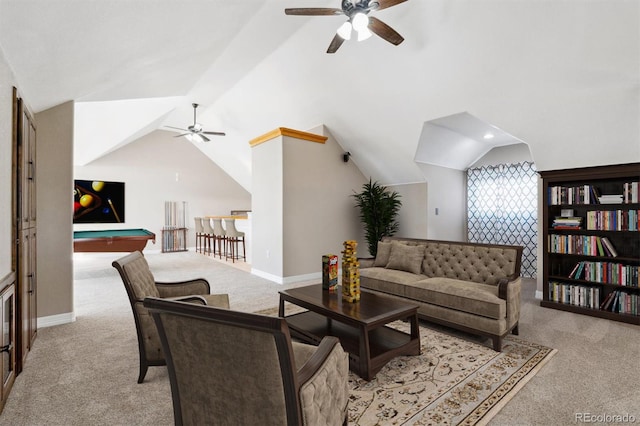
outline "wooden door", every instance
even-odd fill
[[[21,259],[19,280],[21,285],[20,296],[20,335],[19,358],[20,365],[24,365],[25,361],[34,339],[36,330],[34,318],[35,312],[35,289],[36,285],[35,262],[35,229],[31,228],[26,230],[21,231],[21,241],[22,247],[20,259]]]
[[[37,286],[36,267],[37,263],[36,249],[36,128],[32,116],[14,89],[14,106],[19,110],[13,115],[17,121],[14,125],[14,149],[14,186],[15,195],[14,200],[16,248],[14,252],[16,257],[15,262],[17,282],[16,287],[16,322],[17,326],[16,345],[16,373],[20,373],[36,334],[37,327],[36,290]]]
[[[21,100],[19,104],[21,110],[20,119],[20,132],[18,140],[18,160],[19,164],[18,175],[18,183],[20,187],[18,191],[19,205],[20,229],[32,228],[36,223],[36,197],[35,182],[36,130],[31,116]]]

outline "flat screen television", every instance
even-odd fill
[[[81,180],[74,180],[74,194],[73,223],[125,223],[125,184],[120,182]]]

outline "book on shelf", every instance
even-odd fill
[[[619,255],[613,246],[613,245],[607,237],[601,237],[601,240],[608,254],[613,257],[617,257]]]
[[[568,278],[577,280],[582,278],[583,280],[601,283],[605,283],[627,287],[639,287],[638,278],[640,274],[640,266],[613,262],[587,261],[581,261],[576,264],[568,276]]]
[[[637,231],[640,225],[639,210],[629,209],[631,210],[609,210],[603,211],[599,210],[589,211],[586,214],[586,230],[593,230],[626,231]]]
[[[622,194],[613,194],[611,195],[601,195],[598,199],[599,203],[602,204],[621,204],[623,203],[624,195]]]
[[[552,186],[548,188],[548,200],[550,205],[560,205],[564,204],[568,205],[575,204],[590,204],[594,202],[593,196],[594,192],[591,185],[582,185],[578,186],[569,187],[561,186]]]
[[[582,264],[584,262],[578,262],[575,266],[570,273],[568,277],[570,278],[577,279],[579,276],[579,274],[577,274],[577,271]]]
[[[617,290],[612,292],[608,295],[600,306],[600,309],[606,311],[623,314],[635,315],[639,315],[638,308],[638,304],[640,297],[640,295],[631,293],[624,291]]]
[[[548,234],[548,248],[550,253],[569,254],[577,254],[591,256],[607,256],[616,257],[618,254],[610,240],[606,237],[583,235],[570,235]],[[607,240],[603,245],[602,240]]]
[[[598,189],[596,187],[592,186],[590,186],[590,188],[592,204],[599,204],[599,198],[600,194]]]
[[[606,310],[606,306],[607,308],[611,303],[611,299],[615,297],[615,292],[610,292],[605,298],[600,305],[600,309],[602,310]]]
[[[587,308],[598,309],[600,301],[600,289],[596,286],[589,286],[565,283],[555,281],[551,281],[549,284],[549,300],[559,303],[568,304]]]
[[[628,182],[623,184],[624,203],[640,203],[640,185],[638,181],[634,181],[632,182]]]
[[[582,225],[582,217],[555,217],[551,226],[555,229],[581,229]]]
[[[568,277],[572,279],[579,279],[582,274],[583,271],[585,266],[586,261],[580,261],[582,262],[578,262],[571,272]]]

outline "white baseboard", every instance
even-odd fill
[[[75,312],[66,313],[37,318],[37,328],[45,328],[65,324],[71,323],[75,321]]]
[[[304,281],[316,280],[320,280],[322,276],[321,272],[317,272],[313,273],[294,276],[283,277],[274,275],[254,268],[250,269],[252,274],[279,284],[287,284]]]
[[[320,282],[322,278],[322,273],[320,272],[315,272],[317,273],[313,273],[307,274],[294,276],[284,277],[283,282],[283,284],[287,284],[304,281],[317,280]]]
[[[539,290],[536,290],[535,294],[535,298],[541,300],[543,299],[543,292]]]
[[[251,270],[251,274],[255,275],[257,276],[279,284],[283,284],[283,277],[278,276],[253,268]]]

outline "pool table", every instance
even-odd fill
[[[145,229],[117,229],[115,230],[81,231],[74,231],[74,252],[132,252],[137,250],[142,251],[146,245],[148,240],[152,240],[155,245],[155,234]]]

